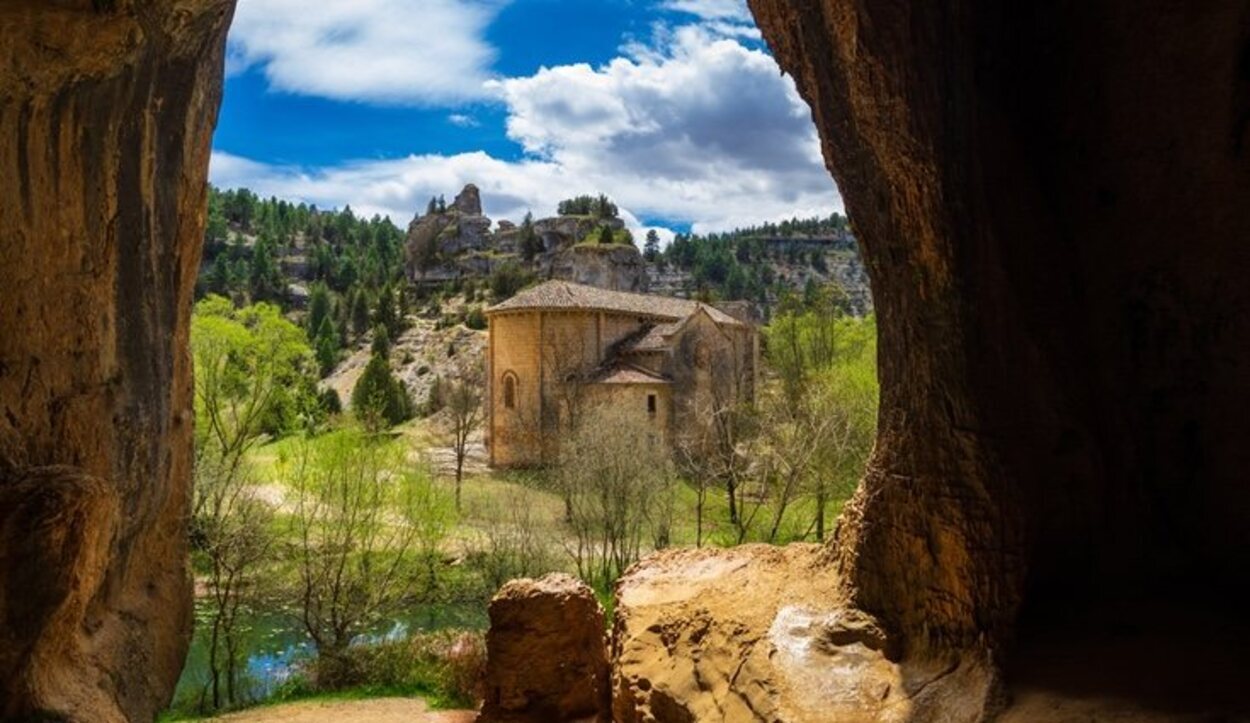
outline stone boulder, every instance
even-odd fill
[[[604,612],[588,585],[566,574],[551,574],[539,579],[516,579],[504,585],[489,604],[490,628],[487,634],[488,658],[485,679],[485,701],[478,719],[479,723],[512,722],[607,721],[610,704],[609,673]]]

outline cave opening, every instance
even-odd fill
[[[907,6],[874,0],[750,1],[766,37],[812,107],[828,162],[848,203],[873,283],[880,330],[881,406],[877,449],[823,561],[850,604],[874,614],[912,657],[978,649],[1025,687],[1081,700],[1109,696],[1125,710],[1164,720],[1246,707],[1236,694],[1248,636],[1232,605],[1250,585],[1249,407],[1250,289],[1250,157],[1246,153],[1250,89],[1245,63],[1250,6],[1156,4],[1151,11],[1111,0],[1040,7],[975,2]],[[201,243],[209,141],[220,92],[230,1],[9,3],[0,10],[0,44],[9,49],[0,78],[0,330],[0,611],[0,717],[54,709],[73,719],[152,719],[172,689],[190,625],[184,520],[190,453],[186,316]],[[1003,700],[989,693],[963,717],[973,721],[1000,711]],[[924,702],[938,716],[958,701],[939,697]]]

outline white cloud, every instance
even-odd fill
[[[704,20],[725,20],[748,23],[752,22],[752,17],[745,0],[668,0],[660,4],[664,9],[694,15]]]
[[[344,0],[309,4],[306,0],[242,0],[238,6],[230,37],[228,70],[235,73],[257,65],[275,90],[341,100],[410,105],[425,105],[457,103],[482,97],[482,84],[488,79],[497,51],[483,40],[484,31],[506,0]]]
[[[222,153],[214,154],[212,178],[220,186],[246,185],[263,194],[302,199],[323,206],[352,205],[358,212],[387,214],[402,225],[434,195],[452,195],[470,181],[481,188],[486,213],[496,219],[519,220],[528,209],[538,216],[553,214],[558,200],[575,194],[605,192],[616,200],[636,236],[646,233],[638,218],[660,218],[693,225],[697,232],[717,231],[785,218],[825,215],[843,206],[823,163],[810,111],[771,57],[703,24],[666,30],[646,52],[618,58],[604,66],[573,65],[542,69],[533,76],[488,82],[486,87],[507,110],[507,132],[527,154],[519,161],[502,160],[482,153],[360,161],[317,170],[270,166]]]
[[[459,113],[455,113],[448,116],[448,121],[454,125],[463,128],[473,128],[480,127],[480,123],[477,119],[470,115]]]

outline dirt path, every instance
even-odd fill
[[[472,723],[477,715],[474,711],[430,711],[424,700],[413,698],[383,698],[358,701],[310,701],[263,707],[210,719],[210,723]]]

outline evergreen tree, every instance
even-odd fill
[[[606,225],[600,227],[598,242],[605,245],[610,245],[616,243],[612,229]]]
[[[523,259],[528,262],[532,261],[536,256],[542,253],[545,249],[542,241],[534,229],[532,212],[527,212],[522,223],[520,231],[520,249]]]
[[[210,274],[209,285],[209,291],[214,294],[225,295],[229,293],[232,283],[229,261],[225,254],[220,254],[214,261]]]
[[[307,332],[310,339],[316,339],[321,331],[322,323],[330,316],[331,308],[331,302],[329,292],[325,285],[321,283],[315,283],[312,287],[309,300],[309,309],[307,321]]]
[[[358,289],[353,297],[350,314],[352,330],[357,337],[361,336],[368,331],[370,324],[368,299],[367,295],[363,289]]]
[[[644,258],[649,262],[654,262],[659,258],[660,252],[660,239],[658,234],[655,229],[649,229],[646,235],[644,246]]]
[[[321,376],[324,377],[332,371],[338,360],[339,342],[339,336],[329,315],[325,315],[321,322],[314,338],[314,352],[319,368]]]
[[[394,292],[390,285],[386,285],[381,290],[378,295],[374,316],[374,325],[380,325],[386,328],[391,337],[397,338],[402,330],[400,317],[395,298]]]
[[[389,334],[385,326],[380,325],[375,328],[373,339],[371,346],[371,354],[375,356],[380,356],[389,358],[391,347]]]
[[[403,385],[392,374],[387,360],[383,355],[374,354],[370,360],[352,393],[352,407],[355,414],[369,431],[376,433],[386,427],[401,423],[411,416],[411,402]]]

